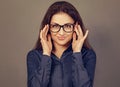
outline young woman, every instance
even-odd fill
[[[28,53],[27,58],[28,79],[28,87],[93,87],[94,73],[95,72],[96,58],[95,52],[93,50],[90,46],[86,38],[87,38],[88,34],[88,30],[85,30],[85,28],[81,18],[78,12],[74,6],[69,3],[65,1],[59,1],[52,4],[47,11],[44,17],[41,25],[40,32],[38,40],[34,49]]]

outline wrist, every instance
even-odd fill
[[[50,56],[51,54],[51,52],[43,52],[43,55],[47,55]]]
[[[73,53],[82,52],[80,51],[73,51]]]
[[[73,50],[73,53],[80,52],[81,52],[81,49],[76,49],[78,50]]]

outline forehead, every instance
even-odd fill
[[[68,23],[74,23],[74,19],[73,21],[72,17],[71,17],[66,13],[60,12],[58,13],[53,15],[51,19],[51,23],[56,23],[62,25]]]

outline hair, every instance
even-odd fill
[[[86,30],[81,17],[79,13],[76,9],[71,3],[64,1],[58,1],[54,3],[48,8],[48,9],[44,17],[40,26],[40,28],[39,33],[41,30],[42,29],[43,29],[46,24],[50,24],[52,16],[60,12],[63,12],[69,15],[74,21],[76,24],[76,22],[80,25],[83,32],[83,36],[84,35]],[[39,38],[40,34],[38,37],[38,40],[37,41],[34,49],[42,50],[42,46],[40,40],[40,36]],[[89,49],[92,47],[89,45],[88,39],[86,39],[83,44],[83,46]]]

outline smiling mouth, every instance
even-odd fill
[[[64,40],[66,38],[64,37],[58,37],[59,40]]]

